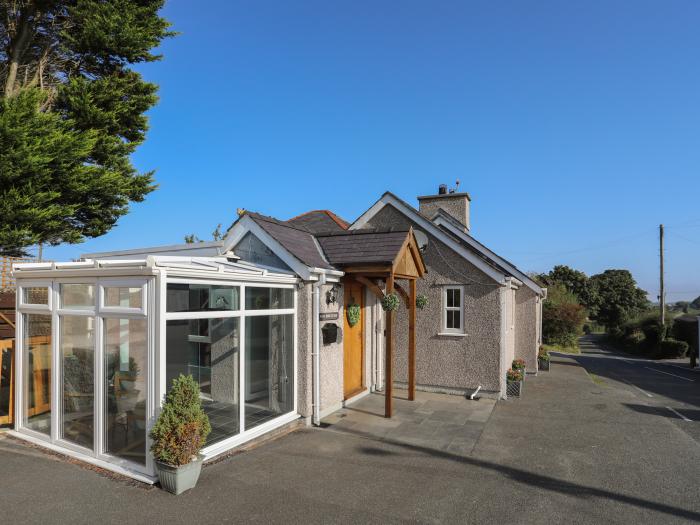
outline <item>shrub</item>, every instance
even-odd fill
[[[153,441],[151,450],[156,460],[173,466],[180,466],[189,463],[199,452],[206,442],[206,438],[211,430],[209,419],[202,409],[199,397],[199,384],[190,376],[181,375],[173,381],[172,387],[166,395],[162,409],[151,431],[150,436]]]
[[[512,361],[512,369],[515,370],[524,370],[526,366],[525,362],[524,360],[519,358]]]
[[[429,302],[428,297],[425,295],[421,294],[416,297],[416,307],[421,310],[428,306]]]
[[[659,344],[655,357],[661,359],[665,359],[680,358],[685,356],[689,347],[685,341],[680,341],[673,339],[666,339]]]
[[[538,359],[546,361],[550,361],[550,356],[547,350],[542,346],[541,345],[538,351]]]
[[[522,371],[520,370],[509,369],[507,372],[507,380],[513,382],[522,381],[523,377]]]
[[[579,337],[582,333],[582,329],[586,316],[586,310],[579,304],[564,303],[560,304],[545,302],[543,308],[543,318],[542,325],[544,341],[549,344],[555,344],[567,347],[575,346]]]
[[[644,333],[644,337],[647,342],[655,345],[661,343],[666,337],[668,329],[668,326],[662,325],[658,319],[648,318],[643,320],[640,324],[641,331]]]

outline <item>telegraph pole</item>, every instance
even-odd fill
[[[664,280],[664,227],[662,223],[659,226],[660,258],[660,290],[659,294],[660,314],[660,321],[662,325],[665,325],[665,303]]]

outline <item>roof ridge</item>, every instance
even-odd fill
[[[315,210],[310,210],[295,216],[289,219],[285,222],[289,222],[314,213],[324,213],[331,219],[340,227],[347,230],[351,224],[340,217],[330,210],[326,209],[317,209]]]
[[[247,214],[255,218],[276,224],[285,227],[303,232],[308,234],[314,236],[313,232],[302,226],[298,225],[292,224],[286,221],[283,221],[274,217],[266,215],[256,212],[248,211],[246,210],[244,214]]]

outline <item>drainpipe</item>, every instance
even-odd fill
[[[320,426],[320,348],[321,344],[320,339],[321,335],[320,326],[320,296],[321,288],[326,282],[326,274],[321,274],[318,281],[313,283],[312,302],[312,365],[313,369],[312,386],[312,403],[313,407],[312,420],[313,425]]]

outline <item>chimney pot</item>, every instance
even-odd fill
[[[438,194],[441,195],[447,194],[447,185],[445,184],[440,184]]]

